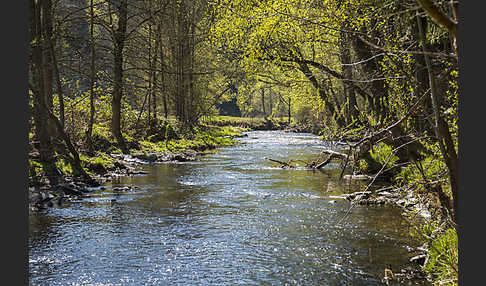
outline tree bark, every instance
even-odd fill
[[[290,127],[291,121],[291,98],[289,95],[288,104],[288,124]]]
[[[456,38],[457,34],[457,22],[450,18],[439,10],[437,6],[430,0],[417,0],[417,1],[434,22],[441,26],[445,28],[451,33],[454,38]],[[457,6],[456,5],[454,9],[454,13],[456,12],[455,10],[457,10]]]
[[[349,79],[353,78],[352,68],[347,64],[351,64],[351,57],[349,49],[349,37],[347,33],[341,31],[340,44],[340,54],[342,66],[342,73],[345,78]],[[359,124],[359,113],[356,98],[355,86],[346,84],[343,81],[343,90],[348,102],[347,115],[348,125],[354,120]]]
[[[112,133],[123,153],[128,154],[129,152],[127,148],[121,132],[121,102],[123,95],[123,52],[126,34],[127,22],[127,0],[121,0],[119,5],[117,5],[118,17],[118,26],[114,33],[114,81],[112,105]]]
[[[53,28],[52,19],[52,0],[40,0],[42,13],[41,21],[43,38],[42,43],[42,49],[44,61],[43,74],[44,84],[45,102],[49,110],[53,110],[53,77],[54,73],[53,62],[53,55],[51,51],[51,43],[53,35],[52,32]],[[49,122],[50,121],[46,122],[48,131],[50,134],[52,140],[57,137],[56,129],[53,122]]]
[[[92,143],[92,131],[94,123],[95,110],[95,106],[94,102],[95,98],[94,95],[95,73],[95,53],[94,30],[94,5],[93,0],[91,0],[90,5],[90,51],[91,55],[90,70],[90,113],[88,126],[87,133],[87,142],[88,150],[92,155],[94,151]]]
[[[413,55],[415,62],[415,69],[414,76],[415,80],[414,85],[414,94],[417,98],[421,96],[428,91],[429,87],[429,82],[427,68],[423,54],[415,54]],[[415,128],[419,133],[423,133],[424,131],[431,135],[435,133],[431,127],[434,125],[429,115],[433,113],[431,99],[429,96],[424,99],[424,103],[422,107],[422,112],[417,112],[412,116]],[[418,23],[421,22],[415,18],[420,16],[415,16],[412,23],[411,28],[412,35],[413,39],[417,41],[419,45],[421,41],[421,37],[419,31]],[[422,25],[421,30],[422,28],[425,34],[427,25],[421,20]],[[420,45],[417,47],[420,49]]]
[[[53,40],[50,40],[50,49],[52,57],[54,73],[58,92],[59,104],[59,109],[60,119],[59,119],[62,126],[64,129],[65,121],[65,113],[64,100],[64,96],[62,88],[62,84],[60,78],[59,70],[54,48]]]
[[[265,118],[267,118],[267,115],[265,105],[265,92],[263,86],[261,89],[261,97],[262,111],[263,113]]]
[[[459,197],[458,190],[459,175],[458,158],[452,138],[450,133],[448,124],[443,119],[441,115],[439,103],[438,92],[435,81],[435,78],[429,57],[424,55],[428,73],[430,89],[431,89],[431,98],[434,115],[435,123],[434,129],[444,161],[448,169],[449,178],[453,199],[454,212],[452,215],[453,222],[457,222],[458,210],[458,201]],[[423,52],[427,52],[427,46],[425,32],[422,28],[422,17],[417,17],[418,24]]]
[[[156,38],[154,50],[154,54],[151,66],[153,70],[152,73],[152,78],[151,80],[153,85],[151,90],[152,102],[152,110],[154,122],[158,121],[157,120],[157,103],[156,94],[157,78],[157,74],[155,70],[156,68],[158,54],[160,39],[160,26],[158,26],[156,30]],[[152,129],[154,128],[153,124],[149,127]]]
[[[30,24],[31,45],[32,55],[30,67],[32,76],[33,86],[33,114],[35,129],[35,137],[38,142],[37,147],[40,157],[40,162],[43,166],[44,173],[52,185],[58,183],[59,172],[55,164],[55,158],[51,140],[52,133],[49,129],[48,103],[48,98],[52,98],[52,94],[48,96],[48,86],[46,89],[46,84],[52,83],[52,76],[49,81],[48,75],[52,75],[47,68],[46,62],[50,59],[48,55],[50,49],[45,36],[50,34],[43,30],[50,28],[43,25],[46,21],[42,19],[46,14],[50,14],[50,1],[37,1],[29,0],[30,20]],[[48,47],[47,52],[42,49]]]
[[[163,102],[164,111],[164,115],[165,119],[168,119],[168,101],[166,88],[165,81],[165,62],[164,51],[162,46],[162,42],[161,35],[158,37],[160,37],[159,41],[161,42],[160,45],[159,51],[160,55],[160,90]]]

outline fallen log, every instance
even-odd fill
[[[312,167],[316,169],[320,169],[330,163],[332,159],[337,158],[339,158],[343,160],[347,160],[348,156],[348,155],[338,152],[331,150],[324,150],[320,153],[323,154],[329,154],[329,157],[324,161],[323,162]]]
[[[335,158],[339,158],[345,160],[348,158],[348,155],[343,153],[338,152],[331,150],[324,150],[320,152],[323,154],[329,154],[331,158],[332,157]]]
[[[314,169],[320,169],[330,163],[332,159],[337,158],[344,160],[347,160],[348,156],[348,155],[336,151],[330,150],[324,150],[320,153],[323,154],[329,154],[329,157],[325,160],[323,162],[319,163],[316,162],[306,163],[306,167]],[[264,158],[270,161],[275,162],[281,164],[283,168],[284,167],[294,168],[296,167],[289,164],[291,163],[284,162],[277,160],[269,158]]]
[[[288,163],[273,159],[269,158],[264,158],[270,161],[278,163],[282,165],[282,167],[285,167],[286,166],[290,168],[296,168]]]
[[[332,154],[331,156],[330,156],[323,162],[314,167],[315,169],[319,169],[327,165],[333,158]]]

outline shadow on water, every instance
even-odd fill
[[[256,131],[241,139],[244,144],[222,149],[195,162],[154,164],[145,167],[149,173],[145,176],[125,177],[106,185],[106,190],[95,191],[87,198],[71,203],[69,207],[54,209],[30,217],[29,256],[29,278],[32,285],[248,285],[382,285],[383,270],[390,265],[397,270],[409,265],[409,247],[416,244],[410,237],[397,209],[390,207],[356,207],[349,211],[349,202],[329,199],[329,195],[352,191],[365,187],[360,183],[349,184],[336,179],[340,171],[332,163],[319,172],[300,168],[290,170],[280,168],[264,158],[310,160],[324,148],[334,148],[336,144],[326,145],[315,136],[307,134],[290,134],[272,131]],[[116,188],[126,186],[132,189],[120,191]]]

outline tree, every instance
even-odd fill
[[[45,172],[51,184],[57,183],[59,173],[55,164],[54,151],[52,147],[52,132],[50,132],[50,122],[48,114],[48,109],[52,104],[52,92],[49,88],[52,81],[52,74],[49,67],[49,53],[50,49],[45,49],[46,45],[48,47],[46,36],[50,35],[52,31],[45,31],[53,27],[49,24],[51,3],[50,0],[37,1],[31,0],[29,3],[30,37],[31,53],[30,59],[31,85],[33,100],[33,113],[36,138],[38,142],[39,158]]]
[[[124,51],[123,53],[126,37],[128,5],[128,0],[120,0],[119,4],[115,4],[115,8],[117,13],[117,19],[118,17],[116,28],[113,35],[114,40],[113,55],[113,61],[114,67],[113,74],[114,80],[113,87],[112,110],[112,132],[117,141],[119,146],[123,153],[128,153],[128,149],[126,145],[125,141],[121,132],[121,102],[123,95],[123,67]]]
[[[90,52],[91,56],[90,67],[90,113],[88,127],[86,136],[87,140],[88,149],[90,153],[93,153],[92,139],[91,139],[95,116],[95,89],[94,91],[96,73],[95,66],[95,50],[94,27],[94,0],[90,0]]]

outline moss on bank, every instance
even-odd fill
[[[232,138],[237,136],[241,136],[242,128],[227,126],[222,127],[216,126],[202,126],[195,129],[195,133],[189,136],[182,137],[177,139],[172,139],[154,142],[150,140],[142,140],[138,141],[140,148],[136,148],[129,150],[132,152],[141,151],[148,154],[152,152],[163,153],[183,153],[189,151],[195,151],[199,152],[213,149],[219,147],[232,145],[236,143]]]
[[[203,154],[218,147],[229,146],[237,143],[233,138],[241,136],[243,131],[248,130],[240,127],[226,126],[216,126],[203,124],[192,129],[191,132],[182,132],[175,127],[168,121],[163,121],[158,124],[158,129],[143,132],[145,136],[136,137],[129,134],[124,134],[131,155],[139,154],[143,154],[147,155],[156,153],[162,156],[168,154]],[[94,151],[92,154],[80,148],[80,152],[81,165],[86,172],[91,175],[105,175],[124,167],[114,155],[123,153],[118,147],[108,128],[98,125],[94,125],[92,139]],[[40,184],[38,178],[43,176],[43,168],[39,161],[34,155],[29,158],[29,185]],[[70,162],[60,156],[55,163],[61,177],[76,177],[75,168],[72,167]]]

